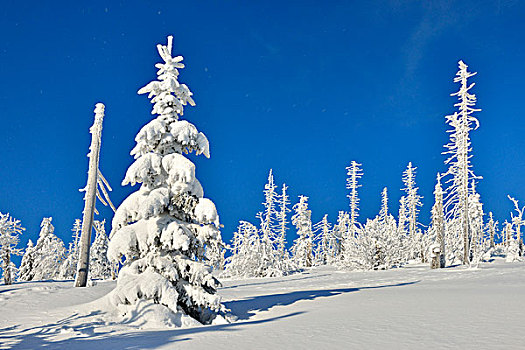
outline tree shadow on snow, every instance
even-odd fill
[[[384,285],[367,287],[355,288],[326,289],[320,290],[298,291],[287,293],[257,296],[242,300],[238,300],[227,302],[226,301],[225,306],[230,309],[232,314],[236,315],[240,320],[244,320],[248,319],[256,314],[256,312],[267,311],[276,306],[286,306],[302,300],[313,300],[320,297],[327,297],[339,295],[344,293],[355,292],[362,290],[384,288],[410,285],[420,282],[418,281],[414,281],[388,285]]]
[[[40,326],[23,329],[18,325],[0,329],[0,348],[19,349],[38,349],[42,348],[55,349],[128,349],[132,350],[147,349],[153,349],[166,344],[191,340],[191,335],[208,332],[224,332],[239,331],[244,326],[261,324],[295,316],[303,312],[295,312],[280,316],[260,320],[237,322],[228,324],[161,330],[134,330],[134,328],[114,330],[107,330],[108,324],[103,321],[92,320],[101,312],[97,311],[86,315],[80,315],[76,314],[55,322]]]
[[[244,327],[272,322],[299,315],[305,312],[295,312],[275,317],[249,321],[249,318],[258,312],[268,310],[275,306],[286,306],[301,300],[313,300],[320,297],[328,297],[361,290],[394,287],[414,284],[420,281],[395,284],[356,288],[348,288],[321,290],[299,291],[280,294],[256,296],[243,300],[230,301],[224,304],[238,317],[240,321],[229,324],[161,330],[134,330],[137,328],[115,327],[103,320],[101,311],[94,311],[85,315],[75,314],[56,322],[24,329],[19,324],[0,329],[0,348],[25,349],[38,349],[42,348],[55,349],[127,349],[131,350],[140,349],[152,349],[171,343],[191,340],[191,336],[207,332],[226,332],[241,331]]]
[[[280,279],[276,280],[273,280],[275,281],[269,280],[267,280],[273,278],[271,277],[265,278],[260,282],[243,284],[241,283],[238,284],[225,287],[221,287],[220,290],[228,289],[251,286],[264,285],[280,283],[283,283],[293,281],[303,280],[328,276],[330,274],[321,274],[319,275],[307,276],[295,278],[289,278],[275,277]],[[302,273],[305,274],[309,274],[307,273]]]

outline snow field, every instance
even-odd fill
[[[203,349],[207,348],[224,349],[413,349],[431,348],[452,349],[522,349],[523,315],[525,308],[525,263],[508,263],[498,260],[492,263],[483,264],[477,269],[468,269],[462,266],[432,270],[426,265],[410,265],[404,268],[380,271],[346,272],[329,267],[318,267],[285,277],[236,280],[224,280],[219,292],[228,308],[239,318],[231,324],[175,328],[166,328],[155,309],[155,305],[145,303],[136,308],[136,314],[122,318],[107,302],[107,295],[115,286],[115,282],[100,282],[89,288],[73,288],[73,281],[57,282],[29,282],[0,287],[0,306],[3,316],[0,322],[0,348],[33,349],[45,347],[56,349],[118,348],[123,349]],[[154,324],[144,321],[158,319]]]

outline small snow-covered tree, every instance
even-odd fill
[[[328,221],[328,215],[326,214],[320,222],[316,223],[313,227],[313,231],[318,233],[313,241],[317,242],[315,255],[317,264],[323,265],[332,263],[334,260],[333,238],[332,234],[331,225]]]
[[[471,193],[469,196],[469,213],[470,223],[471,241],[470,248],[471,246],[470,258],[472,262],[478,265],[482,258],[485,252],[484,243],[484,237],[483,230],[484,226],[483,219],[484,214],[482,205],[479,194],[476,192],[474,183],[472,183],[471,188]]]
[[[32,278],[28,280],[43,280],[60,278],[60,268],[66,252],[63,241],[54,234],[54,227],[52,224],[52,217],[42,219],[40,233],[34,251],[34,261]]]
[[[35,248],[33,242],[29,239],[25,250],[23,254],[19,270],[19,274],[18,278],[22,281],[28,281],[32,280],[34,275],[35,253]]]
[[[350,249],[343,248],[344,244],[352,245],[352,240],[347,240],[347,237],[350,237],[349,233],[350,229],[350,220],[349,213],[344,211],[339,211],[338,216],[336,223],[333,228],[332,233],[333,241],[332,245],[334,253],[334,258],[344,264],[347,259],[349,259]]]
[[[514,198],[508,195],[508,198],[513,202],[514,206],[514,208],[517,213],[516,215],[511,214],[512,218],[512,224],[514,227],[514,231],[516,234],[516,241],[518,245],[519,253],[520,256],[523,256],[523,238],[521,234],[521,226],[522,226],[524,222],[523,218],[523,214],[525,210],[525,206],[524,205],[521,209],[519,206],[518,201]]]
[[[131,304],[132,309],[145,304],[170,315],[174,326],[195,321],[209,325],[224,309],[220,298],[216,293],[219,283],[206,263],[205,251],[207,246],[212,246],[221,239],[219,218],[213,201],[204,197],[203,188],[195,176],[195,165],[183,155],[192,152],[209,157],[209,145],[206,136],[185,120],[179,120],[187,104],[195,105],[189,88],[178,81],[179,69],[183,68],[182,56],[172,57],[172,37],[168,36],[168,45],[158,45],[157,49],[163,61],[155,65],[158,69],[157,78],[139,90],[138,94],[149,94],[153,107],[152,112],[156,117],[142,128],[135,138],[136,144],[131,153],[136,159],[127,170],[123,185],[141,183],[140,188],[125,199],[116,211],[113,221],[107,256],[113,261],[119,261],[123,255],[126,259],[118,277],[117,286],[112,295],[112,301],[116,304]]]
[[[231,256],[226,259],[225,275],[239,277],[264,277],[268,270],[263,269],[260,264],[261,258],[261,248],[258,230],[253,224],[245,221],[240,221],[238,228],[233,235],[231,247]]]
[[[476,84],[468,84],[467,79],[477,74],[466,71],[468,67],[463,61],[459,61],[459,69],[453,81],[460,83],[460,90],[450,95],[458,97],[459,102],[454,105],[459,111],[451,115],[446,116],[446,121],[452,127],[450,131],[450,142],[444,146],[447,150],[443,153],[450,157],[444,162],[450,167],[443,176],[449,176],[447,192],[444,206],[447,213],[447,220],[451,222],[447,228],[451,237],[459,237],[462,241],[462,255],[460,259],[463,264],[470,264],[471,219],[469,215],[469,196],[470,192],[469,185],[472,180],[482,179],[472,172],[470,131],[479,128],[479,122],[473,114],[481,110],[475,108],[476,96],[468,91]]]
[[[277,249],[277,259],[281,262],[285,260],[286,256],[286,233],[288,229],[288,214],[291,210],[289,209],[290,201],[287,192],[288,187],[283,183],[281,195],[280,194],[278,201],[279,205],[278,220],[278,229],[276,241]]]
[[[432,221],[431,228],[435,241],[435,247],[432,248],[435,255],[436,261],[433,265],[434,268],[444,268],[446,264],[445,239],[445,222],[443,204],[443,191],[441,185],[441,177],[438,173],[434,193],[435,198],[434,203],[431,212],[431,219]]]
[[[314,259],[313,252],[313,238],[311,216],[311,212],[308,208],[308,197],[301,195],[299,197],[299,202],[292,207],[295,212],[292,218],[292,223],[296,228],[298,237],[294,242],[292,249],[293,258],[298,267],[301,268],[309,267],[313,266]]]
[[[111,277],[111,273],[112,265],[107,256],[108,244],[108,238],[105,231],[105,220],[101,221],[94,220],[93,227],[95,231],[95,238],[90,250],[90,265],[89,275],[91,279],[108,279]]]
[[[13,282],[16,272],[16,268],[14,264],[11,260],[11,255],[22,255],[21,249],[15,247],[19,244],[19,234],[21,234],[24,229],[21,225],[19,220],[15,219],[8,214],[0,213],[0,255],[1,263],[0,267],[2,268],[4,284],[9,286]]]
[[[487,224],[487,230],[489,234],[489,248],[494,250],[495,246],[495,239],[498,222],[494,220],[492,212],[489,212],[489,220]]]
[[[349,255],[345,262],[348,267],[367,270],[374,269],[387,269],[392,267],[401,265],[404,261],[404,255],[406,254],[404,250],[405,238],[399,234],[396,221],[393,216],[388,213],[388,193],[386,187],[382,192],[380,213],[373,219],[368,219],[363,227],[359,232],[357,236],[350,237],[349,242],[351,242],[350,249],[348,249]]]
[[[66,256],[60,268],[60,274],[61,278],[68,279],[74,279],[77,271],[78,263],[79,251],[80,237],[82,225],[82,221],[80,219],[76,219],[73,225],[72,232],[72,240],[69,244]]]
[[[357,231],[357,219],[359,216],[359,199],[357,189],[362,186],[358,182],[363,175],[363,170],[359,167],[362,165],[354,161],[352,161],[350,166],[346,168],[348,177],[347,180],[347,187],[350,191],[348,196],[350,209],[349,216],[350,221],[349,225],[349,234],[354,235]]]
[[[421,200],[422,197],[418,194],[418,188],[415,183],[416,167],[413,167],[410,161],[407,168],[403,173],[402,179],[404,184],[405,198],[404,202],[406,210],[402,218],[407,220],[408,226],[408,235],[411,248],[410,251],[410,259],[422,256],[419,233],[418,228],[419,225],[418,220],[419,209],[422,205]]]

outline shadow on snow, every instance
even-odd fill
[[[249,321],[250,317],[254,316],[257,312],[269,310],[275,306],[286,306],[302,300],[313,300],[320,297],[329,297],[362,290],[403,286],[418,283],[418,281],[395,284],[356,288],[352,288],[300,291],[278,294],[257,296],[242,300],[226,302],[225,304],[241,321],[229,324],[162,330],[128,330],[120,328],[119,330],[107,330],[112,326],[102,319],[102,312],[96,311],[86,315],[75,314],[54,323],[24,329],[20,326],[16,325],[0,329],[0,348],[25,349],[49,348],[56,349],[108,349],[114,348],[123,349],[152,349],[170,343],[191,340],[191,335],[208,332],[225,332],[242,331],[242,327],[266,323],[300,315],[305,312],[295,312],[275,317]]]

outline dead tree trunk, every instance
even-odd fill
[[[102,123],[104,116],[104,112],[105,106],[101,103],[97,103],[95,110],[95,120],[93,126],[89,129],[92,136],[90,151],[88,155],[89,161],[88,179],[84,197],[85,203],[83,214],[83,219],[82,223],[80,251],[75,284],[76,287],[86,287],[89,268],[89,255],[91,240],[91,235],[96,201],[98,174],[98,167],[101,141]]]

